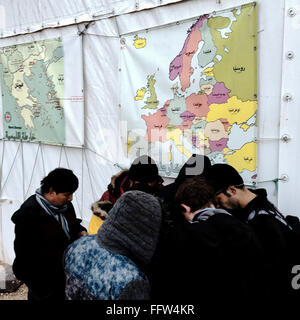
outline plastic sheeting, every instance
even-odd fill
[[[70,0],[53,1],[47,0],[26,0],[18,1],[2,0],[0,6],[1,26],[1,37],[13,36],[26,33],[30,33],[48,28],[54,28],[58,26],[66,26],[79,23],[121,15],[132,12],[139,11],[177,2],[182,0],[99,0],[78,0],[74,1]]]
[[[2,230],[0,234],[2,252],[0,258],[11,264],[14,258],[13,247],[14,232],[10,217],[23,201],[36,190],[43,176],[58,166],[71,168],[80,180],[80,185],[74,196],[73,202],[78,216],[82,218],[86,227],[91,216],[90,205],[101,196],[110,181],[111,176],[122,168],[130,166],[125,158],[121,139],[123,126],[120,122],[119,91],[119,59],[120,35],[191,18],[202,14],[237,6],[250,2],[243,0],[194,0],[184,1],[148,0],[140,1],[120,0],[116,1],[82,0],[78,1],[64,0],[29,0],[19,1],[3,0],[0,6],[0,16],[5,17],[0,26],[0,47],[62,36],[76,35],[82,38],[83,55],[85,142],[83,148],[72,148],[20,142],[0,141],[0,160],[3,160],[0,172],[2,193],[0,199]],[[258,5],[259,14],[258,41],[259,98],[258,115],[258,181],[268,181],[257,185],[268,189],[270,199],[277,204],[276,185],[270,181],[279,177],[278,167],[279,125],[281,97],[281,72],[284,5],[285,1],[259,0]],[[283,200],[280,207],[284,211],[286,204]]]

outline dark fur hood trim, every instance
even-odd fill
[[[121,180],[120,183],[128,174],[129,170],[123,170],[119,172],[115,175],[111,177],[111,182],[110,184],[113,190],[116,186],[117,180]]]
[[[106,200],[102,201],[98,201],[92,204],[91,209],[93,213],[94,214],[99,217],[103,220],[106,220],[108,215],[109,210],[113,207],[113,204],[109,201]]]

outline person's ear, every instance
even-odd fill
[[[185,213],[190,213],[191,212],[191,208],[188,206],[184,204],[181,204],[181,207],[185,209]]]
[[[226,191],[227,191],[228,195],[229,193],[231,197],[232,196],[236,194],[237,192],[237,191],[236,187],[232,186],[229,186]]]
[[[186,210],[183,213],[184,216],[187,221],[192,222],[193,220],[194,214],[195,213],[191,212],[191,208],[188,206],[184,204],[181,204],[181,206]]]

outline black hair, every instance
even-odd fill
[[[51,187],[56,193],[68,192],[72,193],[76,191],[78,187],[79,181],[78,183],[78,178],[74,175],[73,171],[68,169],[62,168],[57,168],[52,171],[45,177],[41,180],[41,192],[44,194],[49,192]]]

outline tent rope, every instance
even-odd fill
[[[27,198],[28,194],[31,184],[33,177],[33,175],[35,171],[37,161],[38,157],[38,154],[40,149],[40,145],[38,145],[37,152],[36,154],[34,163],[30,179],[29,184],[27,190],[25,194],[25,198]]]
[[[82,180],[81,189],[81,212],[83,212],[83,204],[84,188],[84,155],[83,150],[85,149],[82,149],[81,152],[81,166],[82,164],[81,173]]]
[[[126,169],[120,165],[121,164],[115,163],[112,161],[106,158],[102,155],[91,149],[87,147],[85,147],[85,149],[90,151],[97,155],[106,161],[112,164],[113,164],[113,166],[117,167],[121,170],[122,170]]]
[[[91,176],[90,169],[88,163],[86,152],[86,149],[84,149],[84,153],[87,167],[88,171],[88,173],[90,181],[91,188],[94,199],[96,199],[97,195],[95,194],[92,181]]]
[[[3,172],[4,159],[5,149],[5,141],[3,138],[2,143],[2,155],[1,160],[0,175],[0,195],[1,193],[2,180]]]
[[[279,181],[285,181],[285,178],[273,178],[275,179],[260,181],[258,181],[257,184],[262,183],[264,183],[273,182],[275,186],[274,195],[277,195],[278,193],[278,187]]]
[[[81,31],[79,27],[79,24],[77,24],[78,34],[80,36],[85,35],[87,30],[88,29],[90,25],[96,23],[93,21],[92,21],[88,22],[88,23],[84,25],[84,29]]]
[[[75,198],[77,205],[78,208],[80,212],[80,216],[82,219],[82,214],[80,205],[79,204],[78,198],[76,192],[75,194]],[[63,148],[64,150],[65,155],[68,169],[72,170],[71,169],[68,158],[66,150],[66,148]]]
[[[44,159],[43,150],[41,142],[39,142],[40,147],[41,151],[41,155],[43,168],[43,173],[45,177],[46,175],[46,173]]]
[[[24,153],[23,146],[23,142],[22,140],[20,141],[21,145],[21,161],[22,177],[22,185],[23,197],[23,201],[25,201],[25,182],[24,165]]]
[[[13,168],[18,154],[21,144],[19,142],[19,144],[18,148],[14,157],[14,159],[11,165],[9,172],[3,185],[2,189],[0,189],[0,198],[2,195],[2,193],[5,188],[7,182]]]
[[[61,146],[59,160],[58,167],[60,167],[61,163],[62,156],[62,152],[64,147],[63,143]]]

